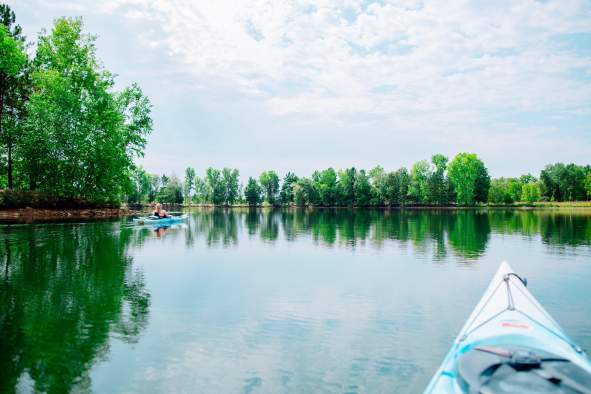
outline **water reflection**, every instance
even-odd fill
[[[558,249],[591,244],[591,216],[588,211],[575,211],[489,210],[429,211],[421,210],[311,209],[200,209],[194,210],[187,230],[192,244],[200,236],[204,237],[208,246],[222,245],[227,246],[237,244],[242,226],[249,236],[257,236],[264,241],[274,242],[280,237],[292,242],[301,237],[308,237],[327,246],[337,245],[354,248],[369,243],[374,247],[382,247],[386,241],[398,241],[403,245],[411,244],[417,253],[430,254],[436,260],[443,260],[450,252],[467,260],[479,258],[486,250],[491,234],[518,234],[528,237],[540,236],[543,243]]]
[[[41,230],[36,226],[0,226],[0,263],[2,267],[0,278],[0,385],[0,392],[30,391],[49,392],[87,391],[90,387],[89,371],[93,364],[108,352],[110,335],[115,336],[125,342],[135,343],[148,322],[150,299],[142,272],[136,269],[127,253],[128,246],[133,239],[133,231],[129,229],[116,230],[118,224],[103,223],[90,225],[45,226]]]
[[[110,355],[114,340],[134,345],[129,354],[142,347],[148,368],[130,365],[123,375],[135,376],[148,386],[131,384],[129,391],[153,388],[142,373],[146,370],[160,379],[163,391],[178,379],[179,392],[193,386],[198,372],[212,380],[197,379],[205,392],[224,392],[208,386],[211,382],[235,389],[237,384],[228,377],[239,378],[244,392],[268,388],[268,365],[275,365],[277,377],[286,390],[324,391],[391,391],[392,387],[407,387],[409,393],[420,390],[440,361],[440,355],[432,352],[433,341],[414,341],[409,338],[439,338],[443,354],[472,302],[482,292],[480,286],[470,287],[479,270],[470,270],[473,277],[437,269],[445,262],[463,260],[475,268],[501,248],[543,245],[526,251],[539,253],[530,259],[538,264],[549,251],[563,255],[579,249],[588,253],[591,242],[591,215],[583,211],[451,211],[336,209],[196,209],[191,212],[187,223],[160,228],[135,226],[127,221],[81,224],[0,226],[0,392],[31,391],[51,392],[86,391],[92,389],[91,370]],[[564,300],[562,322],[579,328],[577,317],[584,291],[574,286],[556,287],[560,295],[546,300]],[[363,262],[383,260],[384,264],[358,265],[353,252],[364,247],[388,252],[362,256]],[[299,249],[281,248],[287,243],[317,246]],[[437,264],[414,264],[417,257]],[[556,255],[546,260],[546,268],[551,267]],[[433,315],[442,323],[433,330]],[[230,374],[227,364],[237,359]],[[122,364],[112,364],[111,375]],[[488,275],[481,275],[482,284],[488,282]],[[412,276],[424,279],[410,284]],[[454,307],[440,314],[446,305]],[[176,362],[178,369],[166,369]],[[109,373],[102,380],[111,382]],[[168,343],[160,335],[172,338]],[[553,286],[539,286],[550,291]]]

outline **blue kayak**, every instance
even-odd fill
[[[134,218],[133,221],[135,224],[144,225],[156,225],[160,226],[183,222],[187,219],[188,215],[182,215],[178,216],[171,216],[164,218],[148,217],[144,217]]]
[[[425,394],[487,393],[496,394],[538,393],[591,394],[591,362],[582,349],[569,338],[558,324],[538,302],[526,288],[527,281],[515,273],[507,262],[502,262],[484,295],[468,319],[443,362],[425,390]]]

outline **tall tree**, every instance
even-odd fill
[[[538,183],[536,182],[531,182],[524,184],[522,187],[522,199],[527,202],[531,203],[539,201],[540,197],[540,188]]]
[[[206,171],[205,181],[207,189],[207,201],[215,205],[220,205],[225,203],[226,199],[226,190],[221,171],[217,169],[212,168],[208,168]]]
[[[244,192],[245,198],[247,202],[250,206],[255,206],[259,204],[261,200],[262,190],[255,178],[249,177],[246,187],[244,188]]]
[[[475,201],[477,182],[483,175],[483,164],[476,154],[466,153],[461,153],[456,155],[449,165],[448,170],[449,179],[453,186],[456,193],[456,202],[461,205],[473,205]],[[488,187],[487,189],[487,196],[488,194]]]
[[[369,175],[371,186],[371,199],[370,204],[374,206],[382,206],[386,199],[386,174],[384,170],[381,166],[376,166],[369,171]]]
[[[236,169],[224,168],[222,171],[222,181],[224,185],[225,191],[225,204],[231,205],[235,203],[239,196],[239,171]]]
[[[425,160],[420,160],[414,164],[411,170],[411,179],[409,191],[409,195],[415,202],[420,203],[427,203],[429,195],[429,179],[431,175],[432,170],[430,164]]]
[[[338,176],[338,182],[340,205],[351,206],[355,204],[355,183],[357,175],[357,171],[354,166],[347,169],[339,171]]]
[[[283,204],[290,204],[294,202],[293,185],[297,182],[298,178],[294,173],[288,172],[285,176],[282,183],[281,188],[280,195],[280,199]]]
[[[333,168],[329,168],[322,171],[315,171],[312,177],[314,187],[318,194],[319,200],[319,204],[326,206],[332,206],[336,203],[338,194],[337,183],[337,175]]]
[[[487,169],[483,162],[479,159],[477,159],[477,177],[475,185],[474,196],[474,202],[487,202],[488,194],[490,186],[490,177]]]
[[[265,195],[265,199],[270,205],[274,205],[276,202],[276,198],[279,191],[279,178],[276,172],[272,170],[262,172],[259,178],[259,181]]]
[[[134,167],[134,158],[143,155],[147,134],[152,130],[152,122],[150,117],[151,105],[138,86],[134,85],[120,92],[113,92],[114,82],[112,74],[100,67],[94,44],[95,38],[83,33],[81,19],[62,18],[57,20],[51,33],[42,33],[39,38],[32,77],[35,87],[27,106],[27,125],[19,153],[24,156],[23,167],[31,187],[58,197],[73,198],[84,198],[96,201],[116,201],[131,188],[130,176]]]
[[[187,167],[185,171],[185,177],[183,187],[184,185],[184,200],[191,204],[191,194],[194,189],[195,185],[195,178],[196,174],[194,169],[190,167]]]
[[[446,204],[448,201],[448,192],[449,188],[445,173],[447,169],[448,158],[441,154],[437,154],[432,157],[431,161],[433,165],[433,169],[430,174],[428,182],[428,196],[427,200],[431,203],[439,205]]]
[[[355,204],[358,206],[369,206],[371,199],[371,186],[369,178],[363,169],[357,173],[355,180]]]
[[[584,186],[586,193],[587,198],[590,199],[591,199],[591,169],[587,174],[584,181]]]
[[[13,165],[15,150],[22,134],[23,121],[25,110],[25,104],[31,88],[28,67],[29,62],[24,49],[24,40],[20,26],[15,24],[15,14],[7,5],[0,4],[0,143],[6,156],[7,180],[8,188],[13,188]]]

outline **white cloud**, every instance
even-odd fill
[[[131,19],[144,20],[159,27],[158,35],[144,40],[150,47],[160,47],[189,66],[195,83],[212,89],[226,88],[261,101],[275,114],[302,113],[334,117],[354,113],[403,118],[420,114],[446,114],[449,119],[456,120],[468,111],[480,112],[498,108],[509,108],[528,111],[555,110],[579,110],[591,103],[591,85],[568,77],[569,72],[576,69],[591,70],[591,59],[557,49],[550,39],[557,34],[591,32],[591,7],[586,0],[528,1],[501,3],[454,1],[441,2],[389,1],[365,5],[365,1],[343,0],[305,1],[282,0],[272,1],[262,0],[198,2],[187,0],[110,0],[99,3],[58,1],[56,6],[106,13],[119,12]]]
[[[253,173],[279,162],[288,169],[303,170],[331,165],[404,165],[437,151],[452,155],[463,150],[477,151],[498,175],[534,170],[551,160],[586,161],[591,143],[591,134],[588,129],[591,104],[591,59],[588,42],[582,51],[569,40],[587,40],[591,31],[591,3],[587,0],[459,1],[431,2],[418,0],[369,2],[353,0],[196,1],[190,0],[54,0],[29,0],[56,17],[64,12],[76,13],[106,24],[127,22],[129,37],[120,38],[148,59],[135,68],[131,57],[116,64],[130,67],[123,76],[141,79],[141,85],[151,87],[157,129],[150,146],[151,169],[181,171],[184,166],[200,160],[205,165],[223,165],[233,160]],[[176,149],[198,154],[198,158],[174,160],[158,153],[171,143],[171,133],[176,130],[188,139]],[[267,155],[254,158],[241,147],[252,143]],[[322,147],[311,147],[306,138],[322,141]],[[523,158],[508,165],[505,154]],[[181,103],[186,112],[170,116]],[[303,151],[309,164],[298,161]]]

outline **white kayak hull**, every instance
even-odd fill
[[[468,319],[443,362],[426,389],[425,394],[465,393],[466,388],[462,386],[462,379],[458,379],[460,357],[472,349],[480,350],[483,346],[497,349],[515,346],[541,350],[568,360],[573,364],[591,374],[591,363],[582,350],[568,338],[560,326],[537,301],[528,290],[520,278],[507,263],[503,261],[482,298]]]

